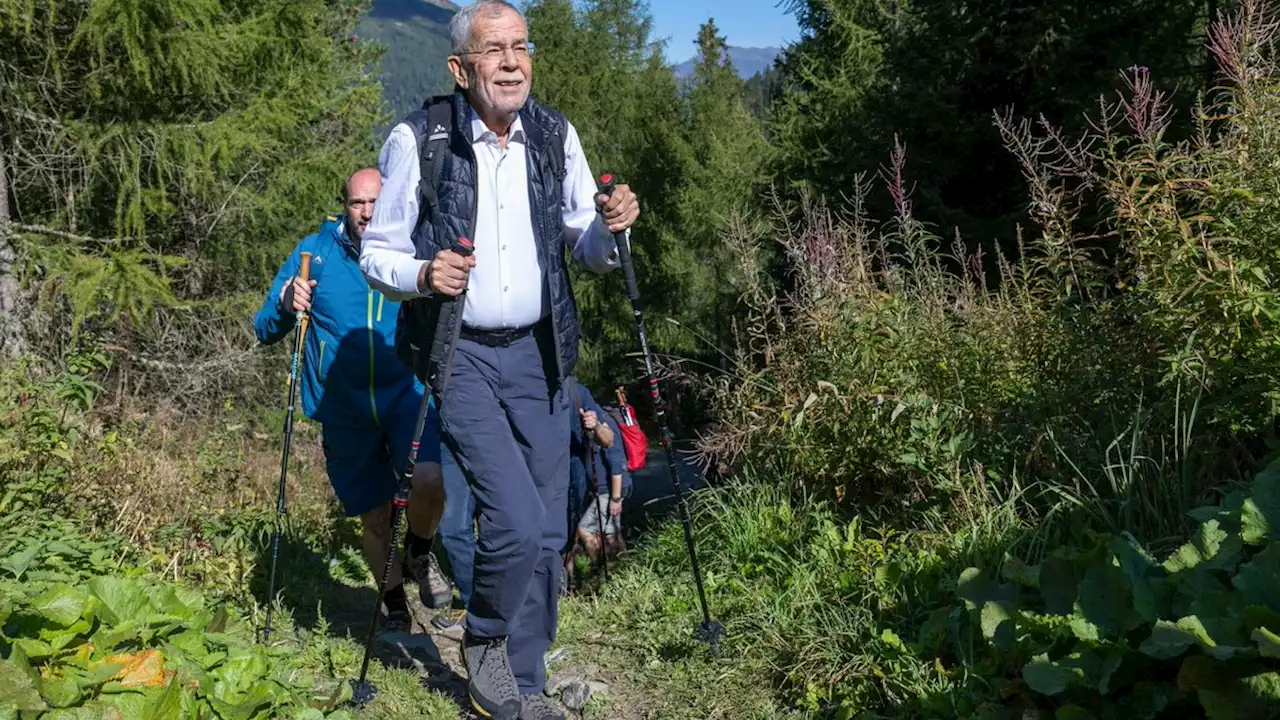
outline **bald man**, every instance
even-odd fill
[[[327,475],[346,515],[362,519],[364,555],[379,581],[391,545],[391,502],[407,461],[424,387],[393,351],[398,304],[370,288],[359,267],[361,244],[381,188],[381,174],[375,167],[354,172],[343,188],[344,215],[328,217],[317,232],[301,240],[280,269],[254,322],[258,341],[268,345],[284,339],[295,326],[297,312],[310,311],[311,319],[300,371],[303,414],[321,424]],[[409,529],[403,563],[428,608],[448,607],[453,589],[441,572],[430,547],[444,506],[438,423],[433,402],[422,436],[407,514]],[[393,568],[385,597],[383,631],[408,631],[410,623],[400,564]],[[302,252],[312,253],[309,283],[298,277]]]

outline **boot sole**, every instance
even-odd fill
[[[476,712],[485,718],[492,718],[495,716],[482,707],[471,693],[468,691],[468,698]],[[518,707],[514,714],[510,715],[511,720],[517,720],[519,717],[520,711]]]

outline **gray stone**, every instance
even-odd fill
[[[561,700],[568,709],[575,711],[581,711],[587,704],[592,696],[593,690],[589,683],[580,679],[575,678],[566,685],[561,695]]]
[[[544,687],[544,694],[549,697],[553,697],[557,695],[571,682],[580,680],[570,673],[560,673],[547,680]]]

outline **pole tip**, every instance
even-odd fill
[[[353,690],[351,701],[356,707],[362,707],[375,699],[377,695],[377,688],[371,683],[366,681],[350,680]]]

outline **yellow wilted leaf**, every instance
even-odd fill
[[[166,684],[167,678],[164,669],[164,659],[162,653],[155,648],[132,654],[112,655],[104,661],[109,664],[121,664],[121,669],[115,676],[124,687],[159,687]]]

